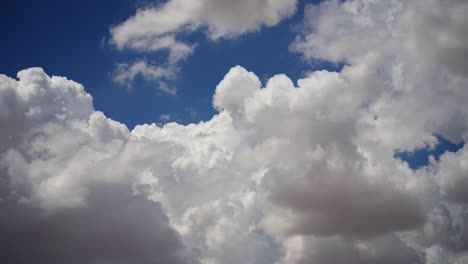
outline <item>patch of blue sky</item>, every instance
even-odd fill
[[[432,148],[428,146],[411,151],[395,151],[394,157],[406,162],[411,169],[416,170],[425,166],[429,165],[429,157],[433,156],[436,161],[438,161],[441,155],[447,152],[456,152],[464,146],[464,142],[454,143],[444,138],[439,135],[436,135],[438,141],[437,145]]]

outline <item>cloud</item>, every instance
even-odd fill
[[[166,122],[170,120],[171,119],[171,115],[169,114],[164,114],[160,116],[160,120]]]
[[[93,109],[92,98],[81,85],[62,77],[50,77],[39,67],[18,72],[18,80],[0,75],[0,134],[0,210],[10,213],[0,215],[1,246],[9,249],[0,256],[23,263],[42,258],[47,263],[77,262],[84,263],[275,263],[286,264],[309,263],[465,263],[468,249],[466,198],[463,191],[466,181],[466,145],[455,153],[447,153],[416,171],[394,156],[395,151],[409,151],[437,144],[437,134],[454,142],[468,141],[467,80],[459,63],[450,57],[463,57],[465,51],[450,41],[429,43],[426,48],[417,48],[433,36],[423,33],[426,21],[458,43],[463,37],[455,33],[465,29],[466,21],[457,13],[467,7],[464,1],[414,1],[328,1],[316,6],[309,5],[301,35],[291,47],[309,59],[317,58],[347,63],[340,72],[315,71],[294,82],[285,75],[276,75],[263,84],[256,75],[240,66],[232,67],[216,88],[212,102],[218,113],[209,120],[195,124],[183,125],[173,122],[163,125],[143,124],[131,129]],[[139,26],[127,32],[136,40],[141,36],[175,35],[182,28],[191,30],[184,17],[169,12],[200,12],[196,2],[177,7],[178,1],[170,1],[158,7],[143,11],[117,29],[142,21],[153,26],[153,18],[164,22],[149,33]],[[205,24],[211,37],[230,37],[256,28],[270,19],[261,16],[241,27],[227,18],[227,22],[208,22],[208,17],[198,21]],[[142,64],[131,77],[146,71],[152,77],[154,66]],[[221,2],[211,8],[240,8],[245,6]],[[153,12],[161,12],[161,16],[148,16]],[[280,6],[283,1],[267,3]],[[438,16],[448,19],[439,23]]]
[[[170,95],[176,95],[176,89],[171,87],[167,84],[167,80],[173,79],[175,76],[175,71],[177,70],[172,67],[167,68],[159,66],[155,66],[146,62],[147,61],[137,61],[131,64],[124,63],[118,64],[113,76],[113,81],[131,87],[134,80],[138,75],[145,79],[155,82],[157,90]]]
[[[467,146],[456,153],[447,153],[442,156],[439,164],[438,171],[438,176],[441,183],[442,191],[447,197],[450,200],[457,202],[468,203],[468,196],[464,190],[463,186],[467,186],[465,185],[468,184],[468,179],[467,175],[468,171],[468,165],[466,162],[468,153]]]
[[[415,263],[424,263],[422,258],[415,251],[404,244],[397,238],[393,236],[385,236],[362,241],[355,241],[334,236],[329,238],[301,237],[293,237],[286,242],[288,250],[286,258],[288,263],[298,263],[302,264],[309,263],[335,263],[366,264]]]
[[[343,61],[351,65],[343,70],[343,74],[367,96],[369,111],[373,113],[378,121],[373,123],[377,132],[381,137],[386,134],[385,144],[389,144],[388,149],[410,150],[426,144],[432,144],[436,141],[431,133],[435,132],[456,142],[462,141],[466,114],[466,108],[462,107],[461,101],[468,99],[463,91],[466,78],[461,72],[463,68],[454,60],[448,59],[453,57],[462,58],[466,57],[464,50],[459,43],[466,43],[459,31],[468,30],[468,22],[460,11],[468,8],[464,1],[451,1],[447,4],[435,1],[347,1],[343,3],[336,1],[327,1],[318,6],[308,5],[306,9],[306,26],[302,35],[300,35],[290,48],[303,54],[305,58],[316,58],[334,61]],[[401,131],[397,138],[386,131]],[[433,10],[439,10],[436,15]]]
[[[7,130],[2,129],[1,154],[0,223],[0,244],[3,249],[0,258],[17,263],[29,263],[33,261],[40,263],[152,263],[156,262],[171,263],[185,263],[184,246],[179,235],[171,226],[159,203],[133,193],[133,184],[127,172],[117,172],[111,169],[109,161],[118,158],[129,136],[129,130],[123,125],[107,118],[100,112],[95,112],[92,106],[92,99],[79,84],[61,77],[49,77],[38,67],[19,72],[17,81],[1,75],[0,98],[9,98],[1,102],[1,123],[9,126]]]
[[[119,49],[128,48],[143,51],[151,51],[163,49],[169,50],[172,61],[178,61],[191,53],[194,47],[176,40],[177,34],[192,31],[202,26],[207,28],[207,33],[210,38],[215,39],[222,37],[229,38],[238,36],[246,32],[257,31],[263,26],[274,26],[283,19],[295,13],[297,0],[282,0],[268,1],[264,0],[246,1],[215,1],[211,0],[193,1],[172,0],[154,7],[139,9],[135,15],[119,25],[111,28],[112,40]]]
[[[448,70],[458,73],[466,74],[468,69],[462,58],[466,58],[468,50],[465,44],[468,40],[465,33],[468,29],[468,22],[464,15],[468,7],[464,1],[450,0],[448,4],[443,1],[437,0],[423,1],[419,0],[405,1],[370,1],[356,0],[343,2],[333,1],[323,1],[319,6],[309,4],[305,9],[305,31],[290,48],[302,53],[309,58],[319,58],[332,61],[347,61],[353,63],[359,62],[366,54],[378,56],[390,55],[416,57],[436,65],[440,63],[446,66]],[[400,49],[400,53],[395,53],[395,49]]]
[[[355,1],[328,1],[306,7],[304,26],[301,34],[291,46],[291,50],[301,53],[305,59],[320,59],[347,64],[340,73],[357,95],[363,95],[362,107],[367,110],[367,117],[363,116],[357,122],[355,141],[361,153],[368,161],[383,164],[388,162],[385,157],[396,150],[412,151],[418,148],[432,146],[437,143],[436,135],[440,135],[454,142],[466,141],[467,107],[461,102],[467,100],[465,68],[460,59],[466,58],[465,35],[460,33],[468,30],[468,21],[462,14],[468,7],[464,1]],[[427,208],[439,208],[440,203],[448,202],[446,206],[450,212],[456,211],[457,205],[467,203],[461,190],[466,181],[463,173],[466,169],[461,163],[466,151],[464,147],[456,153],[446,153],[440,161],[433,160],[429,167],[423,168],[408,178],[424,180],[415,184],[428,190],[433,190],[422,196]],[[466,217],[447,218],[445,225],[451,228],[440,229],[433,235],[426,251],[427,263],[433,263],[436,254],[440,263],[455,263],[464,250],[464,234],[457,238],[452,228],[458,224],[462,230],[466,225]],[[358,181],[351,176],[350,188],[334,192],[346,195]],[[316,218],[321,217],[323,213],[307,218],[309,226],[317,222]],[[435,232],[435,225],[425,223],[424,233],[430,229]],[[389,188],[385,185],[385,191],[381,190],[379,198],[384,198]],[[309,201],[314,199],[300,198],[293,204],[300,207],[302,199]],[[365,191],[356,191],[362,194],[375,188],[364,187]],[[407,194],[389,199],[393,200],[404,199]],[[308,191],[319,184],[304,188]],[[400,202],[408,207],[412,202]],[[330,208],[340,207],[334,202]],[[308,195],[320,193],[312,190]],[[353,170],[344,170],[352,175]],[[346,228],[353,227],[347,222]],[[413,208],[406,212],[416,212]],[[334,221],[326,221],[330,226]],[[301,192],[293,194],[300,197]],[[368,223],[367,228],[374,226]],[[366,211],[371,209],[366,205]],[[393,216],[399,215],[394,211]],[[320,231],[327,230],[321,227]]]
[[[425,220],[423,199],[430,194],[417,187],[430,184],[393,158],[373,165],[359,150],[354,138],[360,134],[357,129],[362,113],[361,98],[356,96],[339,73],[320,71],[298,81],[298,88],[284,74],[271,78],[263,89],[256,75],[238,66],[231,69],[215,90],[214,103],[220,112],[209,121],[183,126],[173,122],[161,127],[155,125],[139,125],[131,132],[123,125],[90,108],[63,116],[56,114],[64,111],[59,100],[40,106],[48,116],[30,115],[23,110],[28,129],[18,129],[4,138],[18,137],[16,144],[2,143],[3,193],[1,205],[12,212],[2,225],[12,236],[25,226],[32,232],[46,232],[43,238],[51,244],[64,244],[60,251],[52,247],[34,251],[40,241],[28,241],[28,247],[23,248],[7,239],[2,242],[9,246],[19,262],[27,262],[23,252],[32,251],[32,256],[58,262],[76,258],[85,263],[100,260],[120,263],[154,261],[163,257],[165,263],[180,263],[188,261],[235,263],[241,255],[246,262],[271,263],[278,261],[293,263],[289,240],[298,235],[300,239],[325,241],[334,236],[356,261],[367,258],[370,264],[389,258],[404,263],[406,257],[393,254],[400,247],[408,251],[408,259],[416,259],[417,252],[408,248],[394,232],[421,228]],[[17,109],[26,109],[41,96],[49,98],[51,94],[74,103],[92,101],[80,85],[62,78],[48,76],[39,68],[21,72],[19,81],[3,77],[2,92],[24,93],[19,87],[31,87],[42,91],[42,95],[31,90]],[[310,243],[320,251],[313,258],[319,260],[325,258],[333,244]],[[97,235],[110,240],[97,248],[86,243]],[[136,241],[130,241],[134,248],[112,243],[120,235]],[[375,243],[375,235],[386,241],[389,235],[396,248],[393,252],[386,243]],[[87,226],[90,230],[82,231],[78,237],[66,235],[77,226]],[[29,220],[17,227],[12,220],[23,214],[30,215]],[[122,221],[113,224],[110,212],[116,212]],[[311,257],[297,251],[299,263]],[[331,101],[339,101],[342,108],[335,108]],[[362,249],[362,245],[372,245],[372,249]],[[111,225],[102,230],[102,222]],[[146,232],[150,225],[154,233]],[[80,259],[72,253],[79,252]],[[272,115],[279,122],[272,122]],[[237,87],[249,87],[239,91]]]
[[[126,188],[110,185],[90,191],[87,197],[86,205],[45,212],[25,203],[19,203],[13,200],[2,201],[1,206],[0,229],[2,233],[0,244],[4,250],[0,254],[0,258],[15,263],[97,263],[186,263],[178,251],[183,251],[183,244],[176,232],[169,225],[168,220],[158,203],[152,202],[143,197],[133,196]]]
[[[249,73],[237,66],[231,70],[217,88],[213,103],[220,109],[225,109],[233,113],[238,127],[250,131],[250,137],[258,140],[258,150],[250,151],[245,158],[251,158],[266,152],[273,156],[264,159],[265,162],[277,161],[267,166],[268,170],[263,179],[263,185],[269,191],[271,200],[285,208],[285,212],[275,212],[265,219],[266,228],[274,230],[288,222],[287,232],[313,233],[318,235],[349,234],[363,236],[389,231],[414,227],[424,220],[422,205],[416,196],[417,190],[412,191],[406,186],[398,183],[408,172],[404,170],[382,171],[370,164],[360,152],[353,138],[358,135],[357,126],[363,98],[352,94],[348,84],[338,74],[324,71],[314,73],[307,78],[298,81],[297,89],[285,75],[279,75],[270,79],[265,88],[261,89],[260,83],[253,73]],[[372,224],[361,221],[366,217],[373,219]],[[335,102],[340,108],[332,107]],[[366,197],[376,197],[370,201]],[[388,175],[392,175],[392,179],[387,179]]]

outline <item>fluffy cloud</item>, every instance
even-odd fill
[[[422,1],[418,0],[406,1],[378,1],[354,0],[342,2],[333,0],[322,2],[319,6],[307,5],[305,12],[305,33],[292,45],[292,49],[301,52],[308,58],[319,58],[334,61],[345,61],[358,64],[365,55],[383,56],[388,55],[418,57],[436,64],[440,63],[455,72],[466,73],[467,69],[463,58],[467,56],[468,49],[465,44],[468,40],[466,34],[468,23],[464,15],[468,7],[464,1],[452,0],[448,2],[437,0]],[[400,48],[400,54],[394,52],[396,48]]]
[[[119,49],[127,47],[138,50],[151,50],[168,49],[171,57],[175,60],[181,59],[191,52],[191,47],[176,40],[176,33],[193,30],[201,26],[207,26],[207,34],[214,39],[221,37],[234,37],[246,32],[259,30],[263,26],[272,26],[278,23],[283,19],[293,14],[296,10],[297,0],[281,0],[227,1],[202,0],[194,1],[171,0],[152,8],[139,9],[136,14],[121,24],[111,29],[112,39]]]
[[[467,99],[465,91],[466,79],[460,61],[466,58],[466,45],[465,34],[459,33],[468,30],[468,22],[463,14],[468,7],[464,1],[452,1],[446,2],[435,0],[429,1],[347,1],[342,3],[338,1],[327,1],[318,6],[309,5],[306,9],[307,27],[304,34],[298,38],[291,48],[302,53],[307,58],[317,58],[346,63],[352,66],[347,68],[354,83],[365,87],[369,102],[369,109],[381,122],[375,122],[375,128],[382,137],[385,133],[390,149],[412,149],[434,140],[430,133],[435,132],[454,141],[461,141],[466,121],[466,108],[461,107]],[[401,131],[397,137],[385,131]],[[386,94],[383,101],[373,95],[381,96],[382,92]]]
[[[213,97],[213,106],[220,112],[204,123],[182,125],[172,122],[164,125],[142,124],[131,130],[92,108],[92,99],[79,84],[61,77],[49,77],[39,67],[21,71],[16,79],[0,75],[0,138],[0,209],[7,214],[0,214],[1,247],[8,248],[0,256],[23,264],[38,259],[48,263],[235,263],[369,263],[465,263],[468,253],[467,198],[463,188],[467,183],[467,146],[454,153],[446,153],[421,169],[411,170],[406,163],[395,158],[395,151],[436,145],[438,134],[454,142],[468,141],[467,79],[464,75],[464,34],[468,24],[461,14],[468,7],[464,1],[404,1],[357,0],[353,1],[328,1],[316,6],[308,5],[302,34],[291,47],[304,55],[305,59],[316,58],[347,63],[340,72],[314,71],[295,83],[284,75],[273,76],[264,85],[255,74],[239,66],[233,67],[219,83]],[[173,37],[182,29],[190,30],[195,26],[205,25],[211,38],[228,37],[276,23],[294,9],[295,1],[210,2],[204,5],[173,0],[153,9],[144,10],[113,30],[116,45],[147,48],[166,36]],[[250,12],[251,6],[260,3],[269,6],[252,20],[220,15],[225,8]],[[128,74],[156,74],[149,65],[140,65]],[[188,16],[174,16],[176,10]]]
[[[303,32],[291,46],[292,50],[302,53],[306,59],[315,58],[348,64],[340,73],[354,91],[365,96],[361,107],[367,109],[367,115],[358,120],[356,142],[361,153],[374,164],[389,165],[391,153],[398,149],[411,151],[417,148],[438,144],[434,135],[440,135],[454,142],[467,141],[466,130],[468,110],[464,101],[468,100],[466,90],[466,68],[461,61],[466,59],[466,34],[462,33],[468,31],[468,21],[463,14],[468,7],[465,1],[374,1],[356,0],[352,1],[327,1],[315,6],[307,5]],[[466,147],[455,153],[447,153],[438,161],[432,160],[431,165],[405,177],[419,181],[410,185],[417,188],[418,197],[424,197],[425,209],[444,207],[452,215],[457,209],[457,202],[465,205],[466,201],[462,186],[466,185]],[[460,216],[444,217],[443,223],[437,224],[438,209],[434,209],[421,232],[431,237],[426,245],[431,247],[424,251],[427,263],[455,263],[463,258],[465,234],[466,218]],[[417,243],[405,241],[414,248],[420,247]],[[346,194],[351,188],[337,192]],[[386,196],[382,190],[380,199]],[[406,233],[404,237],[414,237]],[[412,204],[404,201],[405,206]],[[403,200],[404,195],[397,195]],[[364,188],[368,191],[374,188]]]
[[[44,115],[31,116],[26,109],[42,94],[32,92],[14,107],[23,111],[25,129],[19,128],[7,134],[5,138],[17,137],[15,144],[3,143],[2,166],[3,170],[2,207],[11,212],[2,218],[2,227],[11,234],[2,241],[19,262],[27,262],[30,258],[44,258],[51,263],[74,259],[86,263],[100,260],[116,263],[158,261],[179,263],[187,260],[205,263],[235,263],[241,260],[250,263],[300,263],[309,259],[328,260],[327,252],[335,247],[345,250],[356,263],[363,259],[373,264],[389,258],[404,264],[407,259],[417,259],[418,253],[403,243],[394,232],[417,228],[424,223],[424,191],[417,187],[427,183],[398,161],[390,157],[391,163],[372,164],[359,150],[355,139],[362,110],[360,96],[356,97],[340,74],[320,71],[298,81],[298,88],[284,75],[274,76],[263,89],[256,75],[238,66],[233,68],[218,85],[213,101],[220,113],[207,122],[185,126],[171,122],[160,128],[154,124],[137,126],[133,131],[93,110],[90,96],[77,84],[62,78],[46,76],[39,68],[22,71],[18,81],[3,76],[3,92],[12,92],[20,99],[22,87],[41,90],[44,97],[56,96],[74,103],[88,104],[89,108],[76,111],[56,106],[60,100],[40,106]],[[43,233],[38,240],[13,242],[8,238],[21,230]],[[293,239],[304,240],[304,252],[298,251]],[[306,254],[308,244],[319,250],[312,257]],[[134,247],[124,247],[115,236],[127,237],[122,243],[131,243]],[[392,254],[402,248],[409,252],[407,257]],[[28,214],[27,221],[18,223],[12,220]],[[346,112],[333,106],[330,100],[337,100]],[[83,226],[88,227],[77,234],[69,232]],[[101,237],[99,245],[85,242]],[[48,241],[51,246],[42,248],[43,240]],[[55,249],[56,244],[64,245],[60,250]],[[116,214],[120,220],[114,223]]]
[[[85,92],[81,85],[61,77],[49,77],[39,67],[18,72],[18,81],[1,76],[0,94],[2,113],[0,120],[6,129],[2,129],[0,183],[0,209],[2,213],[0,217],[0,244],[3,249],[0,255],[1,259],[19,263],[29,263],[33,261],[41,263],[155,263],[185,263],[184,247],[179,235],[169,224],[169,220],[158,202],[150,201],[143,196],[134,194],[132,180],[128,171],[114,172],[111,164],[117,161],[130,135],[128,130],[124,125],[108,119],[101,113],[93,110],[91,96]]]

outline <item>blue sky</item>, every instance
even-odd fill
[[[431,156],[437,161],[439,160],[440,156],[446,152],[446,151],[451,152],[456,152],[461,149],[465,144],[462,142],[456,144],[449,141],[440,136],[437,136],[439,143],[432,148],[428,147],[420,148],[413,151],[396,151],[395,156],[396,157],[407,162],[410,168],[414,169],[418,169],[425,166],[429,163],[429,156]]]
[[[316,69],[340,69],[337,65],[320,61],[312,62],[302,60],[300,54],[289,52],[289,46],[295,37],[303,17],[304,4],[318,1],[301,1],[297,13],[274,27],[264,28],[258,32],[247,33],[235,39],[226,39],[210,40],[200,31],[183,36],[181,38],[197,45],[195,52],[180,64],[180,71],[171,84],[179,90],[176,96],[162,94],[155,89],[156,84],[137,77],[131,88],[112,82],[112,76],[116,63],[129,62],[144,59],[157,64],[164,62],[164,51],[141,53],[127,50],[119,51],[109,43],[110,27],[121,23],[133,14],[137,8],[145,5],[148,1],[131,1],[127,0],[66,2],[57,0],[35,1],[22,0],[9,2],[0,12],[0,30],[8,34],[8,38],[0,43],[0,56],[3,61],[0,67],[0,72],[14,77],[19,70],[29,67],[41,67],[51,75],[65,76],[84,85],[85,89],[93,96],[95,109],[105,112],[107,116],[126,124],[131,128],[137,124],[161,122],[160,115],[170,114],[173,122],[188,123],[210,119],[215,112],[211,102],[215,87],[232,66],[241,65],[247,69],[254,72],[264,81],[275,74],[286,73],[293,81],[303,77],[304,73]]]

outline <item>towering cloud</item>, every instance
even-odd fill
[[[159,202],[151,201],[140,195],[134,194],[130,172],[113,170],[112,165],[119,160],[130,135],[128,130],[124,125],[108,119],[101,113],[93,110],[91,96],[85,92],[81,85],[61,77],[49,77],[38,67],[19,72],[17,81],[4,76],[0,76],[1,120],[2,127],[0,185],[0,232],[1,260],[13,263],[155,263],[185,263],[183,242],[171,225]]]

